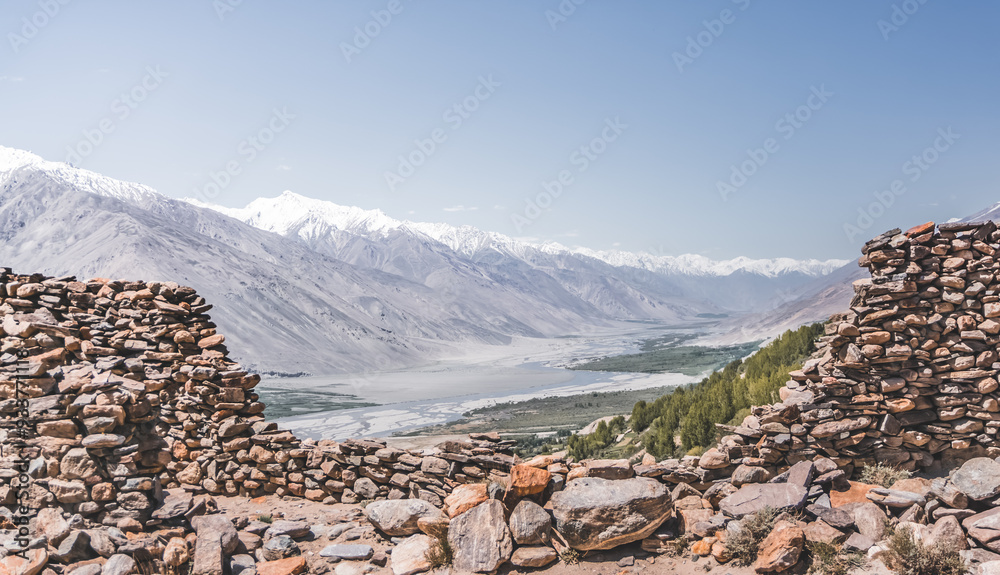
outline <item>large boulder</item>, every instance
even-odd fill
[[[424,534],[415,534],[397,544],[391,551],[391,567],[394,575],[412,575],[428,571],[433,567],[429,557],[435,547],[440,545],[436,539]]]
[[[803,530],[794,523],[789,521],[779,521],[768,536],[764,539],[759,548],[758,557],[753,566],[757,573],[782,572],[794,566],[798,561],[805,542],[805,536]]]
[[[512,538],[505,519],[505,512],[502,502],[495,500],[490,500],[452,519],[449,527],[448,541],[453,553],[453,565],[459,572],[492,573],[511,557],[513,550]]]
[[[735,493],[724,498],[719,504],[720,509],[724,514],[738,519],[759,512],[765,508],[770,507],[778,510],[787,509],[801,509],[808,495],[808,491],[800,485],[785,483],[769,483],[767,484],[749,484],[742,487]]]
[[[968,534],[971,537],[988,549],[995,552],[1000,552],[1000,507],[996,507],[969,517],[962,521],[962,526]]]
[[[420,531],[417,522],[422,517],[445,517],[441,511],[426,501],[418,499],[392,500],[376,501],[367,505],[364,512],[369,521],[378,529],[389,536],[403,536],[415,534]]]
[[[549,532],[551,528],[551,516],[542,507],[530,500],[522,500],[515,508],[509,519],[509,525],[514,541],[519,545],[542,545],[549,543]]]
[[[664,484],[649,478],[636,478],[624,480],[608,480],[597,478],[581,478],[570,482],[563,491],[555,493],[550,500],[557,530],[571,547],[580,550],[603,550],[646,538],[651,534],[665,521],[672,511],[670,494]]]
[[[977,501],[992,498],[1000,493],[1000,464],[989,458],[982,457],[968,460],[952,475],[951,482],[970,499]]]

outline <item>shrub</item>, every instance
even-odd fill
[[[726,552],[736,560],[738,565],[749,566],[756,560],[760,545],[773,529],[778,513],[775,508],[766,507],[758,513],[744,518],[741,522],[740,529],[734,534],[730,535],[726,542]]]
[[[832,545],[821,542],[807,543],[807,549],[810,559],[809,575],[846,575],[855,569],[863,567],[866,563],[866,559],[863,553],[857,552],[847,553]]]
[[[874,465],[868,465],[864,466],[861,476],[861,481],[865,483],[874,484],[887,488],[891,487],[896,481],[908,479],[912,476],[911,472],[896,467],[891,465],[879,462]]]
[[[426,556],[433,569],[443,567],[451,564],[453,560],[453,551],[447,539],[448,538],[437,538],[437,544],[431,547]]]
[[[900,575],[961,575],[967,572],[966,566],[957,549],[951,549],[940,545],[926,546],[915,539],[909,527],[903,527],[894,531],[888,540],[888,550],[883,556],[883,560],[889,568],[895,571]]]
[[[257,516],[257,520],[263,523],[269,524],[273,523],[273,517],[269,514],[263,514]]]
[[[579,563],[581,557],[578,551],[572,548],[568,547],[559,553],[560,560],[564,563],[568,565],[574,565]]]

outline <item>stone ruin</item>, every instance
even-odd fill
[[[170,570],[189,564],[192,575],[324,572],[324,560],[370,561],[369,567],[407,575],[431,569],[426,555],[443,539],[450,543],[459,572],[492,572],[508,561],[519,567],[543,567],[570,548],[587,553],[637,542],[650,559],[686,540],[694,554],[730,561],[725,541],[739,530],[742,520],[767,506],[803,512],[782,517],[754,566],[761,573],[793,569],[806,541],[828,543],[880,557],[887,524],[909,525],[922,541],[962,549],[969,563],[997,568],[1000,562],[1000,471],[998,357],[1000,334],[1000,231],[989,223],[932,224],[887,232],[866,244],[860,262],[873,276],[857,282],[850,310],[832,317],[814,355],[781,389],[778,404],[755,407],[739,427],[723,427],[719,445],[701,456],[659,461],[641,453],[631,460],[574,461],[563,453],[521,461],[497,434],[483,434],[420,451],[404,451],[374,440],[302,441],[268,421],[254,388],[260,380],[227,358],[224,338],[206,315],[211,306],[193,290],[176,284],[54,278],[0,273],[0,422],[4,449],[0,463],[0,573],[120,575],[135,571],[141,559]],[[309,525],[267,524],[216,514],[215,497],[258,497],[263,495],[302,498],[327,504],[362,502],[371,537],[392,545],[391,559],[373,557],[369,546],[337,544],[309,561],[296,554],[294,539],[310,534]],[[862,467],[877,461],[927,475],[884,487],[852,482]]]

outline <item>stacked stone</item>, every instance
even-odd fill
[[[817,344],[818,351],[801,370],[794,372],[780,394],[781,404],[756,407],[742,425],[725,429],[733,434],[719,446],[732,465],[745,463],[775,467],[825,456],[835,461],[850,474],[851,468],[877,460],[909,470],[962,461],[981,455],[1000,456],[1000,395],[998,388],[1000,329],[1000,262],[994,257],[1000,246],[1000,233],[994,223],[925,224],[902,232],[896,228],[866,243],[859,264],[869,269],[872,278],[855,282],[856,295],[849,311],[834,315]]]
[[[205,313],[212,307],[192,289],[171,282],[149,283],[17,275],[5,268],[0,273],[0,419],[9,423],[0,439],[12,443],[19,401],[27,399],[29,438],[18,456],[31,460],[33,482],[23,502],[35,509],[55,505],[106,525],[145,525],[162,496],[162,490],[177,487],[221,495],[294,495],[325,502],[354,502],[366,499],[417,497],[438,505],[458,485],[470,481],[503,480],[512,465],[511,442],[502,442],[496,434],[445,444],[431,457],[389,448],[373,441],[304,442],[263,419],[264,406],[253,389],[261,379],[228,359],[223,336]],[[13,505],[14,491],[6,482],[0,489],[0,504]],[[9,463],[16,456],[9,448],[3,454]],[[5,476],[15,474],[8,464]]]

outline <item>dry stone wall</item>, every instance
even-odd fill
[[[442,445],[433,456],[416,455],[373,441],[302,441],[263,418],[264,407],[254,389],[261,379],[227,358],[225,340],[207,314],[211,306],[192,289],[172,283],[131,282],[17,275],[7,269],[0,272],[0,417],[7,465],[0,472],[7,480],[18,475],[17,459],[33,481],[17,495],[9,480],[0,489],[0,504],[13,505],[16,497],[33,510],[55,505],[111,526],[149,522],[164,490],[177,487],[219,495],[292,495],[329,503],[391,498],[422,498],[439,507],[455,485],[471,481],[504,480],[513,462],[511,445],[494,434]]]

